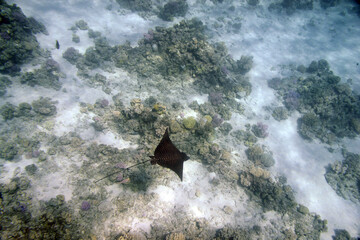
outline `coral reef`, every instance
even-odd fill
[[[33,18],[27,18],[23,13],[20,8],[15,5],[9,5],[4,1],[0,1],[0,5],[1,9],[0,14],[0,50],[1,54],[0,59],[0,73],[15,74],[20,71],[20,65],[26,63],[40,54],[40,50],[39,45],[34,34],[40,32],[47,33],[44,26]]]
[[[61,73],[60,68],[58,63],[52,59],[48,59],[40,66],[42,67],[31,72],[27,72],[21,75],[21,83],[24,84],[34,87],[38,85],[41,86],[48,88],[52,88],[56,90],[60,90],[61,88],[61,84],[59,80]]]
[[[9,87],[12,83],[12,82],[9,78],[4,76],[0,76],[0,97],[4,96],[5,95],[7,91],[6,92],[7,87]]]
[[[325,9],[331,7],[333,7],[339,4],[340,2],[340,0],[320,0],[320,6]]]
[[[277,107],[273,109],[272,115],[274,119],[278,121],[285,120],[288,118],[289,113],[285,107]]]
[[[193,78],[196,78],[198,86],[205,90],[210,92],[217,84],[221,86],[223,91],[250,93],[251,89],[251,85],[244,76],[250,69],[252,65],[252,58],[243,56],[240,60],[234,61],[227,53],[225,46],[221,44],[212,45],[207,42],[204,32],[204,26],[201,21],[194,19],[186,21],[182,21],[170,28],[166,28],[158,27],[154,30],[150,30],[139,43],[138,47],[133,48],[128,44],[118,46],[113,59],[118,67],[124,68],[131,72],[135,72],[139,75],[145,77],[161,74],[163,77],[168,78],[182,74],[186,74]],[[229,74],[224,73],[221,66],[225,66]]]
[[[164,7],[160,9],[159,17],[164,20],[167,21],[172,21],[174,17],[178,17],[179,16],[184,17],[186,13],[188,10],[188,5],[186,2],[186,0],[173,0],[175,1],[170,1],[164,5]]]
[[[72,212],[64,200],[64,196],[60,195],[45,202],[40,202],[40,208],[36,214],[34,214],[35,208],[33,205],[31,196],[27,194],[26,190],[30,187],[30,182],[27,178],[21,177],[17,177],[12,179],[9,184],[0,184],[0,206],[1,212],[0,223],[2,227],[0,233],[1,239],[80,239],[81,237],[80,231],[77,221],[74,217]]]
[[[312,239],[320,239],[320,233],[327,231],[327,220],[321,220],[319,215],[309,213],[305,207],[301,205],[297,206],[293,192],[290,186],[281,181],[275,182],[270,178],[269,174],[266,174],[266,170],[262,170],[259,167],[255,172],[255,168],[253,168],[248,171],[244,171],[240,173],[239,184],[246,188],[248,194],[252,200],[260,204],[265,211],[275,210],[280,213],[289,215],[294,229],[287,233],[282,233],[285,235],[291,234],[295,240],[296,236],[299,238]]]
[[[41,98],[32,102],[32,108],[36,114],[37,113],[43,116],[51,116],[56,114],[56,108],[55,104],[58,102],[54,101],[50,101],[52,100],[50,98],[46,98],[40,97]]]
[[[4,120],[10,120],[16,117],[17,118],[22,118],[29,119],[33,118],[37,121],[41,121],[45,119],[46,117],[53,116],[56,114],[56,108],[55,104],[58,102],[54,101],[50,101],[52,100],[49,98],[45,98],[41,97],[37,100],[34,100],[31,105],[27,103],[21,103],[17,106],[13,105],[14,104],[8,103],[4,104],[0,109],[0,113],[2,116]]]
[[[247,126],[249,127],[245,130],[237,130],[230,133],[231,135],[232,136],[239,141],[244,143],[244,145],[250,147],[254,145],[257,141],[257,139],[255,135],[250,131],[250,126]]]
[[[346,230],[342,229],[335,229],[335,236],[332,236],[332,239],[335,240],[355,240],[359,238],[352,238],[351,236]]]
[[[292,14],[297,10],[312,10],[313,8],[313,0],[282,0],[282,2],[278,3],[271,3],[269,6],[269,10],[271,11],[275,11],[280,12],[285,11],[288,15]]]
[[[252,161],[255,165],[263,167],[268,168],[274,165],[275,164],[275,160],[273,158],[270,151],[264,151],[262,147],[258,145],[254,145],[250,147],[245,151],[248,158],[248,159]]]
[[[298,123],[298,128],[301,135],[305,138],[309,139],[318,138],[323,142],[331,144],[338,138],[351,137],[355,137],[358,133],[358,127],[357,123],[360,118],[360,110],[358,107],[360,104],[360,97],[352,91],[347,84],[340,83],[341,79],[332,73],[326,60],[312,61],[305,73],[299,72],[298,76],[296,75],[281,79],[275,78],[268,81],[268,85],[272,88],[276,90],[279,95],[283,98],[284,104],[290,112],[296,110],[303,114]]]
[[[64,58],[69,62],[74,65],[81,56],[81,53],[80,55],[79,51],[72,47],[68,48],[63,54],[63,58]]]
[[[152,8],[152,1],[150,0],[116,0],[116,1],[120,6],[131,10],[134,11],[146,12],[151,10]]]
[[[183,120],[183,124],[185,128],[190,130],[194,128],[196,125],[196,121],[194,117],[189,117]]]
[[[356,203],[360,203],[360,155],[347,152],[343,153],[345,159],[342,161],[337,161],[333,163],[328,165],[326,168],[325,178],[328,183],[336,192],[340,196],[346,199],[348,199]]]
[[[253,124],[251,129],[253,133],[254,133],[256,137],[261,138],[266,138],[268,135],[268,126],[265,124],[261,122],[259,122],[255,125],[254,126]]]

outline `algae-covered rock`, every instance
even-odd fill
[[[153,105],[153,111],[160,115],[166,113],[166,106],[163,105],[159,103],[157,103]]]
[[[79,43],[80,41],[80,37],[78,35],[74,34],[72,36],[72,41],[75,43]]]
[[[239,130],[231,132],[231,136],[235,137],[238,140],[244,143],[246,147],[247,146],[252,146],[257,142],[257,138],[256,137],[251,131],[247,130]]]
[[[77,63],[78,59],[82,56],[78,50],[72,47],[69,48],[64,52],[62,56],[69,62],[74,65],[75,64]]]
[[[219,129],[224,135],[228,135],[232,129],[232,125],[229,123],[226,122],[222,124],[219,128]]]
[[[0,148],[0,158],[2,158],[6,160],[13,160],[14,158],[18,153],[18,148],[16,143],[8,141],[1,141]]]
[[[56,114],[56,106],[53,104],[57,103],[55,101],[51,101],[51,99],[46,97],[47,98],[39,97],[41,98],[32,102],[32,107],[35,112],[41,115],[46,116],[51,116]]]
[[[273,118],[278,121],[285,120],[288,118],[288,114],[289,114],[286,108],[284,107],[278,107],[274,108],[274,109],[272,113]]]
[[[12,82],[9,78],[4,76],[0,76],[0,97],[6,94],[7,90],[6,92],[7,87],[9,87],[12,83]]]
[[[188,117],[184,119],[183,120],[183,124],[186,129],[190,130],[195,128],[196,124],[197,123],[195,118],[193,117]]]
[[[296,210],[296,204],[294,196],[293,191],[290,186],[272,182],[267,179],[261,177],[257,177],[247,172],[242,172],[240,176],[240,182],[249,192],[248,193],[253,196],[255,201],[261,205],[265,211],[274,210],[278,212],[283,213]],[[245,186],[244,184],[244,180],[241,179],[247,179]]]
[[[250,146],[246,151],[246,154],[249,159],[255,163],[255,165],[259,165],[267,168],[273,166],[275,163],[275,161],[270,153],[265,152],[259,145],[252,145],[254,146]]]
[[[9,103],[7,103],[0,108],[0,113],[2,116],[4,120],[10,120],[14,118],[15,116],[16,108],[13,104]]]
[[[181,131],[182,127],[181,129],[181,126],[177,121],[173,120],[170,122],[170,130],[172,133],[176,133]]]
[[[80,20],[76,22],[75,25],[78,29],[83,30],[88,30],[89,27],[88,26],[87,22],[84,21],[84,20]]]
[[[34,164],[30,164],[32,165],[27,165],[25,168],[26,172],[30,175],[34,175],[37,171],[38,169],[36,165]]]
[[[297,207],[298,212],[302,213],[303,214],[308,214],[309,212],[309,210],[306,206],[299,204],[298,209]]]
[[[338,138],[350,137],[354,137],[358,134],[357,121],[360,117],[360,97],[352,91],[348,84],[340,83],[341,78],[333,74],[326,60],[312,61],[307,69],[307,73],[298,73],[284,79],[275,78],[268,81],[268,85],[275,90],[283,99],[284,104],[289,111],[297,110],[303,115],[298,122],[299,133],[304,137],[308,139],[318,138],[323,142],[331,144]]]
[[[335,232],[335,236],[332,236],[332,239],[335,240],[354,240],[357,238],[352,238],[351,236],[346,230],[342,229],[335,229],[334,232]]]
[[[173,0],[175,1],[170,1],[164,5],[164,7],[160,9],[159,17],[164,20],[167,21],[172,21],[174,17],[176,17],[180,16],[184,17],[186,13],[188,10],[188,5],[186,2],[186,0]]]
[[[171,233],[167,235],[165,239],[166,240],[184,240],[186,239],[184,235],[185,234],[179,233]]]
[[[313,0],[282,0],[282,2],[278,3],[271,3],[269,6],[269,10],[272,11],[285,12],[290,15],[291,14],[298,10],[312,10],[313,8]]]
[[[117,67],[124,68],[131,72],[135,72],[142,77],[148,77],[159,74],[168,79],[182,75],[187,80],[189,77],[197,79],[195,83],[198,87],[203,89],[208,92],[213,92],[216,87],[216,91],[237,92],[241,89],[248,94],[251,90],[251,86],[248,79],[243,76],[250,70],[252,63],[252,57],[242,57],[240,60],[236,61],[228,54],[225,45],[220,43],[211,44],[207,41],[204,33],[205,27],[202,22],[196,19],[186,21],[182,21],[170,28],[156,27],[155,30],[149,30],[139,42],[137,47],[131,47],[129,43],[117,46],[114,54],[112,58]]]
[[[138,11],[147,12],[151,10],[152,8],[152,1],[150,0],[116,0],[120,6],[131,10],[134,11]]]
[[[27,18],[16,4],[9,5],[4,1],[0,1],[0,8],[1,6],[0,17],[1,21],[0,28],[0,50],[1,54],[0,59],[0,72],[5,73],[14,74],[20,71],[20,65],[28,62],[40,53],[40,48],[35,36],[39,31],[46,33],[46,30],[44,26],[33,18]]]
[[[254,133],[256,137],[262,138],[266,138],[268,135],[268,126],[265,124],[261,122],[259,122],[255,125],[254,126],[253,124],[251,129],[253,133]]]
[[[2,227],[0,234],[1,239],[57,239],[61,236],[60,238],[69,239],[81,239],[79,229],[84,230],[78,222],[64,200],[64,196],[59,195],[55,198],[53,198],[48,201],[40,201],[40,206],[38,209],[38,214],[33,215],[34,208],[31,200],[31,196],[27,194],[26,189],[31,185],[25,183],[29,180],[22,178],[13,178],[9,184],[0,184],[1,199],[0,204],[2,210],[1,214],[0,223]]]
[[[22,75],[20,80],[22,84],[26,84],[33,87],[38,86],[36,85],[42,86],[48,88],[52,88],[56,90],[60,90],[61,88],[61,84],[59,80],[60,78],[60,68],[58,63],[52,59],[48,59],[40,66],[42,67],[31,72],[27,72]]]
[[[337,161],[332,164],[329,164],[326,168],[325,178],[328,183],[336,192],[340,196],[346,199],[348,199],[356,203],[360,203],[360,155],[352,153],[345,153],[345,159],[342,161]]]

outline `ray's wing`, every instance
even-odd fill
[[[180,177],[180,178],[182,182],[183,176],[183,165],[184,161],[182,160],[179,161],[179,162],[174,165],[169,166],[169,168],[173,171]]]
[[[164,136],[155,150],[154,155],[154,157],[152,157],[153,161],[163,167],[169,168],[177,174],[181,180],[182,182],[183,168],[183,162],[188,159],[188,157],[179,151],[171,141],[169,137],[168,130],[167,128],[164,135]]]
[[[169,159],[169,156],[178,156],[181,155],[179,150],[175,147],[171,140],[170,140],[168,132],[168,128],[167,128],[163,137],[159,144],[155,150],[154,154],[155,158],[159,160],[162,159],[165,157],[167,162],[172,160],[171,157]]]

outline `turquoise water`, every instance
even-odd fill
[[[6,239],[332,239],[359,238],[360,165],[359,148],[360,119],[359,42],[360,5],[355,1],[258,1],[254,0],[240,1],[168,1],[55,1],[32,0],[28,1],[1,1],[0,38],[0,180],[1,238]],[[130,169],[128,167],[150,159],[168,127],[173,146],[191,158],[184,162],[182,179],[165,164],[146,162]],[[161,160],[177,159],[173,148],[165,148]]]

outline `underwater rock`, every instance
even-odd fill
[[[101,32],[92,30],[93,29],[89,29],[88,32],[88,37],[92,39],[97,39],[95,38],[101,37]]]
[[[261,122],[259,122],[255,125],[254,126],[253,124],[251,129],[253,133],[254,133],[256,137],[262,138],[266,138],[268,135],[268,126],[265,124]]]
[[[215,114],[212,118],[212,123],[213,127],[216,127],[214,128],[218,127],[223,123],[224,119],[222,118],[217,114]]]
[[[183,119],[183,124],[185,128],[189,130],[194,129],[197,123],[194,117],[190,117]]]
[[[335,190],[337,194],[345,199],[351,200],[356,203],[360,203],[360,155],[352,153],[345,153],[344,157],[346,158],[342,161],[337,161],[332,164],[329,164],[326,168],[325,178],[328,184]]]
[[[0,113],[2,116],[4,120],[10,120],[14,118],[15,117],[16,107],[15,105],[14,107],[14,105],[10,103],[7,103],[0,108]]]
[[[213,92],[209,94],[208,99],[212,105],[217,106],[223,103],[223,94],[220,92]]]
[[[0,148],[0,158],[2,158],[6,160],[13,160],[14,158],[18,153],[18,147],[16,143],[8,141],[1,141]]]
[[[147,12],[151,10],[152,8],[152,1],[146,0],[116,0],[117,3],[122,7],[129,9],[133,11]]]
[[[91,206],[90,202],[87,201],[83,201],[81,205],[81,209],[82,211],[86,211],[90,210]]]
[[[37,171],[38,169],[36,165],[34,164],[30,164],[32,165],[27,165],[25,168],[26,172],[30,175],[34,175]]]
[[[342,229],[335,229],[334,232],[335,232],[335,236],[332,236],[332,239],[335,240],[354,240],[359,238],[352,238],[351,236],[346,230]]]
[[[231,124],[226,122],[222,124],[219,128],[219,129],[225,136],[229,134],[232,129],[233,129]]]
[[[153,105],[153,109],[152,110],[158,114],[161,115],[165,113],[166,113],[166,106],[163,105],[159,103],[157,103]]]
[[[309,210],[306,206],[299,204],[298,209],[297,207],[298,212],[302,213],[303,214],[308,214],[309,212]]]
[[[340,2],[340,0],[320,0],[320,6],[325,9],[330,8],[328,7],[333,7],[339,4]]]
[[[280,12],[284,11],[288,14],[290,15],[294,13],[297,10],[312,10],[313,8],[313,0],[283,0],[282,2],[278,3],[271,3],[269,6],[269,10],[271,11],[275,11]]]
[[[126,69],[131,72],[136,72],[138,76],[147,78],[156,75],[161,75],[168,80],[176,78],[180,75],[185,79],[196,78],[195,85],[206,93],[215,92],[211,89],[217,88],[216,92],[244,92],[244,95],[248,95],[251,91],[251,85],[248,80],[244,75],[249,71],[252,65],[252,57],[243,56],[240,60],[236,61],[228,54],[225,45],[220,43],[215,44],[211,44],[207,41],[204,33],[205,27],[202,22],[196,19],[182,21],[170,28],[156,27],[155,30],[149,30],[139,42],[137,47],[131,47],[129,42],[123,45],[116,46],[112,59],[117,67]],[[225,67],[228,70],[224,71]]]
[[[84,21],[84,20],[80,20],[76,22],[75,25],[78,29],[83,30],[88,30],[89,27],[88,26],[87,22]]]
[[[272,113],[273,118],[278,121],[285,120],[288,118],[288,114],[289,114],[286,108],[284,107],[278,107],[274,108],[274,109]]]
[[[80,41],[80,37],[78,35],[74,34],[72,36],[72,41],[75,43],[79,43]]]
[[[360,119],[360,110],[358,107],[360,104],[360,97],[352,91],[348,84],[342,84],[340,77],[334,75],[330,69],[327,60],[312,61],[307,70],[307,74],[303,73],[304,77],[296,75],[281,79],[275,78],[268,81],[268,86],[276,90],[278,94],[282,97],[285,105],[289,111],[297,110],[303,115],[298,122],[298,126],[299,132],[304,138],[309,139],[317,138],[326,143],[330,144],[337,140],[337,138],[354,137],[358,134],[356,124],[354,124],[354,119]]]
[[[8,5],[5,1],[1,1],[0,4],[1,9],[0,16],[1,21],[0,28],[0,50],[1,54],[0,63],[0,72],[13,75],[20,71],[20,65],[28,62],[36,56],[40,55],[40,49],[39,44],[36,39],[35,34],[40,32],[46,33],[46,30],[44,26],[33,18],[27,18],[16,4]]]
[[[38,85],[41,86],[48,88],[52,88],[56,90],[60,90],[61,88],[61,84],[59,80],[61,71],[60,73],[60,68],[58,63],[52,59],[47,59],[45,63],[40,66],[42,67],[31,72],[27,72],[23,74],[22,75],[20,80],[22,84],[26,84],[32,87],[34,87]]]
[[[248,230],[240,228],[236,228],[228,226],[226,226],[216,231],[215,240],[226,239],[240,239],[238,240],[252,239],[252,232]]]
[[[32,102],[32,107],[35,112],[41,115],[46,116],[52,116],[56,114],[56,107],[54,104],[58,102],[54,101],[51,101],[51,99],[46,97],[45,98],[41,97],[39,97],[41,98]]]
[[[106,127],[105,123],[100,117],[96,116],[95,116],[91,119],[95,122],[92,122],[91,124],[97,132],[98,131],[102,131],[107,128]]]
[[[247,0],[247,3],[251,6],[255,6],[259,4],[259,0]]]
[[[249,160],[253,161],[255,165],[259,165],[263,167],[268,168],[274,165],[275,163],[275,161],[272,156],[271,153],[267,153],[258,145],[254,145],[250,147],[245,151],[247,156]]]
[[[179,16],[184,17],[186,13],[188,10],[188,5],[186,1],[187,0],[173,0],[175,1],[170,1],[164,5],[164,7],[160,9],[159,16],[162,19],[166,21],[172,21],[174,17],[178,17]]]
[[[12,82],[9,78],[4,76],[0,76],[0,97],[1,97],[5,95],[7,91],[6,92],[7,87],[11,86]]]
[[[32,106],[28,103],[24,102],[19,104],[16,110],[16,115],[19,117],[23,117],[21,116],[28,117],[32,117],[34,114],[30,111],[32,110]]]
[[[170,122],[170,130],[172,133],[176,133],[181,131],[182,130],[181,126],[177,121],[173,120]]]
[[[231,136],[235,137],[238,140],[242,142],[247,146],[249,147],[254,145],[257,141],[257,139],[255,135],[251,132],[248,130],[239,130],[231,132]]]
[[[60,238],[69,239],[81,239],[79,231],[84,231],[84,228],[79,225],[76,219],[67,205],[64,200],[64,196],[60,195],[47,201],[40,201],[40,207],[34,208],[31,197],[26,191],[30,186],[28,178],[20,177],[22,178],[12,178],[10,184],[0,184],[0,189],[1,195],[0,202],[0,206],[2,210],[1,214],[0,223],[2,227],[0,234],[1,239],[57,239],[61,236]],[[38,211],[36,215],[31,214],[35,211]]]
[[[257,202],[263,207],[264,211],[274,210],[278,212],[283,213],[296,210],[296,204],[294,195],[292,190],[290,186],[272,182],[262,177],[258,177],[250,173],[246,172],[242,172],[240,176],[240,184],[248,190],[248,194],[252,196],[256,202]],[[246,181],[243,180],[246,179]]]
[[[253,57],[251,56],[241,56],[240,60],[237,61],[236,64],[237,65],[235,69],[233,70],[236,72],[238,72],[243,75],[250,71],[252,67],[253,63]]]
[[[82,56],[78,50],[72,47],[69,48],[64,52],[62,56],[63,56],[63,58],[67,60],[69,62],[74,65],[75,64],[77,63],[78,59]]]
[[[184,240],[186,239],[184,235],[185,234],[179,233],[172,233],[168,234],[165,238],[165,240]]]

